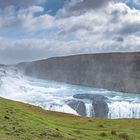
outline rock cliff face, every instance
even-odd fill
[[[95,114],[94,115],[92,115],[98,118],[108,118],[108,114],[109,110],[107,103],[108,99],[107,97],[101,95],[89,94],[77,94],[73,96],[74,98],[81,99],[87,99],[91,101],[92,102],[92,106],[93,110],[94,113],[91,114]]]
[[[140,53],[139,52],[135,53],[120,53],[90,54],[74,55],[76,56],[59,57],[51,58],[44,60],[36,61],[28,63],[22,63],[17,66],[24,70],[25,74],[39,78],[48,79],[63,82],[80,85],[89,86],[99,88],[104,88],[110,90],[128,92],[136,93],[140,93]]]

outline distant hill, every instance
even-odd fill
[[[45,60],[41,60],[27,63],[21,63],[16,66],[20,67],[23,70],[25,74],[35,77],[39,78],[52,80],[74,84],[80,85],[89,86],[97,88],[104,88],[109,90],[126,92],[139,93],[140,93],[140,52],[135,52],[133,53],[113,53],[91,54],[84,54],[71,56],[50,58]]]

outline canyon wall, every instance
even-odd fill
[[[97,88],[104,88],[109,90],[126,92],[139,93],[140,93],[140,52],[135,52],[137,53],[113,53],[91,54],[84,54],[71,56],[50,58],[45,60],[41,60],[32,62],[25,63],[21,63],[17,65],[19,68],[23,70],[26,75],[32,76],[38,78],[53,80],[61,82],[65,82],[67,83],[80,85],[89,86]]]

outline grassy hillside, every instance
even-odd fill
[[[89,118],[77,117],[73,115],[68,115],[63,113],[59,113],[48,111],[46,111],[38,107],[33,106],[0,98],[0,140],[122,140],[120,139],[129,140],[140,140],[140,120],[138,119],[113,120],[104,120],[92,118]]]

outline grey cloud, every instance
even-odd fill
[[[140,0],[113,0],[116,2],[120,2],[127,3],[131,2],[132,3],[140,3]]]
[[[83,1],[75,2],[76,3],[68,7],[68,10],[71,11],[73,11],[86,10],[98,8],[108,4],[108,2],[111,0],[81,0]]]
[[[128,11],[127,10],[121,11],[117,10],[113,10],[111,13],[111,17],[110,22],[114,23],[119,22],[120,22],[120,16],[124,15],[122,16],[124,16],[128,14]]]
[[[140,24],[136,23],[130,24],[127,24],[127,23],[117,32],[122,35],[127,35],[134,34],[138,32],[140,32]]]
[[[68,28],[69,29],[64,29],[58,34],[60,35],[64,35],[68,33],[74,33],[78,31],[83,30],[89,32],[93,30],[91,26],[82,25],[78,24],[80,25],[75,25]]]
[[[37,18],[38,17],[34,17],[35,13],[40,13],[44,11],[43,7],[39,6],[31,6],[27,8],[22,8],[18,10],[17,11],[15,6],[9,6],[4,8],[2,9],[4,10],[0,10],[0,27],[1,31],[6,31],[10,29],[13,30],[13,29],[17,30],[17,28],[23,29],[21,28],[24,26],[29,22],[29,23],[33,21],[33,19]]]
[[[35,39],[37,38],[31,39],[13,40],[4,38],[0,39],[1,43],[0,50],[0,63],[8,63],[10,64],[25,61],[30,61],[40,59],[42,59],[54,56],[59,56],[76,54],[83,53],[95,53],[108,52],[127,51],[136,51],[140,50],[140,38],[138,37],[133,36],[129,37],[126,37],[123,42],[118,42],[111,40],[107,40],[98,38],[91,38],[86,40],[82,40],[70,42],[64,41],[55,40],[41,39]]]
[[[14,40],[3,38],[4,39],[0,39],[2,42],[0,49],[0,63],[2,64],[6,63],[5,64],[15,63],[20,62],[33,60],[38,59],[46,58],[50,56],[51,54],[50,50],[49,50],[52,44],[50,42],[48,46],[48,41],[46,40],[29,39],[15,40]]]
[[[124,40],[124,38],[120,36],[116,36],[118,37],[115,37],[112,39],[118,42],[123,42]]]
[[[6,7],[12,5],[23,6],[24,7],[32,5],[40,4],[44,2],[46,0],[0,0],[0,7]]]

